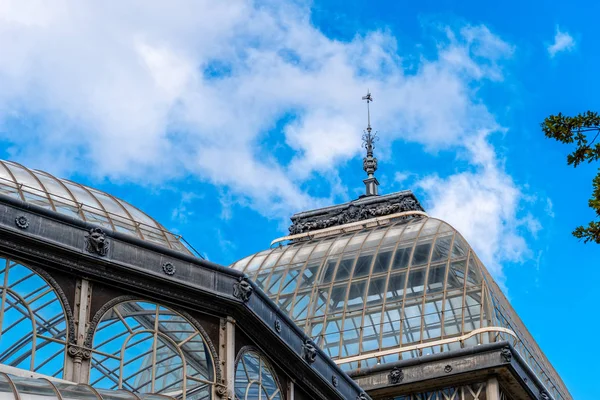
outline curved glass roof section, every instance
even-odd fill
[[[65,179],[56,178],[48,173],[41,171],[29,169],[15,162],[0,160],[0,193],[22,200],[53,211],[96,224],[108,229],[132,235],[144,240],[149,241],[177,250],[192,254],[182,242],[182,238],[167,231],[162,225],[142,211],[128,203],[109,194]]]
[[[569,392],[490,275],[462,236],[448,224],[437,219],[418,216],[409,220],[397,220],[383,226],[359,227],[353,232],[301,241],[259,252],[234,263],[232,267],[247,274],[332,358],[346,371],[480,344],[505,340],[510,341],[556,399],[571,399]]]
[[[0,398],[5,399],[27,400],[31,399],[48,400],[58,399],[65,400],[169,400],[173,400],[177,397],[155,394],[135,394],[129,391],[123,390],[109,390],[93,388],[89,385],[81,384],[76,384],[65,381],[53,381],[43,378],[27,378],[19,377],[0,372]]]

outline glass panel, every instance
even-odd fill
[[[359,343],[361,327],[362,317],[361,315],[355,315],[353,316],[347,316],[344,322],[344,327],[342,336],[343,340],[342,345],[342,350],[341,357],[345,357],[359,354]]]
[[[416,247],[415,247],[412,259],[412,265],[415,266],[422,265],[427,263],[429,259],[431,250],[431,240],[426,242],[417,243]]]
[[[448,259],[450,253],[450,249],[452,241],[452,236],[439,237],[438,235],[432,253],[431,259],[431,263],[445,261]]]
[[[462,303],[463,299],[462,294],[455,297],[445,299],[444,312],[444,336],[454,335],[462,334]]]
[[[459,234],[455,234],[452,255],[453,258],[457,258],[462,257],[466,255],[469,247],[468,246],[464,241],[464,240]]]
[[[379,278],[372,278],[369,283],[369,288],[367,296],[367,306],[370,306],[378,304],[382,304],[384,299],[386,282],[388,278],[384,276]]]
[[[369,234],[362,247],[363,250],[368,248],[377,247],[380,243],[380,242],[388,228],[387,226],[386,226],[375,229],[370,235]]]
[[[406,272],[399,272],[401,273],[394,274],[390,276],[389,282],[386,295],[388,303],[396,301],[402,300],[404,293],[406,281]]]
[[[0,373],[0,398],[3,399],[16,399],[13,389],[8,380],[6,376],[2,373]]]
[[[418,221],[413,221],[407,225],[406,229],[403,232],[401,237],[401,241],[408,241],[415,238],[418,234],[422,227],[424,220],[416,220]]]
[[[386,250],[380,250],[378,254],[376,255],[373,267],[372,274],[375,275],[381,273],[387,272],[390,267],[391,258],[392,254],[392,249],[388,249]]]
[[[338,266],[336,275],[335,280],[336,282],[340,282],[349,278],[352,272],[355,261],[356,254],[344,254],[343,258],[340,262]]]
[[[368,231],[362,231],[358,233],[349,241],[349,242],[345,249],[344,248],[344,253],[346,253],[356,251],[360,248],[367,237],[369,233]]]
[[[439,293],[443,291],[444,287],[444,282],[446,271],[446,264],[439,265],[434,265],[430,266],[428,275],[427,286],[427,294]]]
[[[396,251],[392,265],[393,270],[403,269],[407,268],[409,263],[410,257],[412,250],[412,244],[408,245],[404,245],[403,247],[399,247]]]
[[[348,287],[346,283],[339,285],[333,287],[329,301],[330,305],[329,304],[328,312],[334,312],[339,310],[343,310],[346,299],[346,295]]]
[[[441,336],[441,326],[442,304],[442,300],[437,300],[435,301],[429,301],[425,303],[425,307],[423,321],[423,340],[432,339],[439,339]]]
[[[427,220],[420,233],[419,232],[419,237],[427,237],[432,235],[436,233],[440,224],[440,221],[435,219],[427,219]]]
[[[422,295],[424,289],[426,268],[420,268],[418,269],[411,269],[408,279],[407,286],[407,292],[406,297],[412,297]]]
[[[373,351],[379,349],[380,323],[381,325],[381,307],[376,307],[378,308],[369,309],[366,311],[363,323],[363,337],[361,346],[363,351]]]
[[[362,309],[364,306],[364,298],[366,285],[367,281],[364,280],[360,281],[351,283],[348,295],[347,306],[347,310]]]
[[[399,346],[400,340],[399,341],[400,334],[400,309],[398,305],[391,306],[386,306],[386,310],[383,314],[382,337],[382,343],[381,345],[382,349]]]
[[[42,278],[38,274],[26,267],[4,258],[0,258],[0,265],[2,269],[0,285],[0,292],[2,316],[0,320],[0,364],[3,364],[52,376],[62,378],[64,360],[67,337],[67,324],[63,306],[55,290]]]
[[[103,316],[97,327],[94,337],[90,376],[90,382],[93,386],[103,389],[126,389],[135,393],[179,393],[199,388],[198,395],[203,391],[202,386],[214,381],[212,361],[209,351],[199,331],[181,315],[170,309],[149,302],[129,301],[117,305]],[[184,383],[184,364],[188,383]]]
[[[57,396],[49,382],[43,379],[35,379],[15,377],[11,377],[11,379],[14,384],[16,389],[19,394],[19,399],[23,400],[57,399]]]
[[[353,278],[363,277],[369,274],[370,272],[373,256],[373,254],[368,254],[366,255],[362,255],[358,257],[356,264],[354,268]]]
[[[337,266],[338,258],[333,257],[327,260],[325,265],[324,268],[324,273],[321,282],[324,284],[330,283],[334,274],[336,266]]]
[[[243,353],[237,364],[235,371],[235,393],[237,399],[252,400],[280,399],[280,389],[274,373],[268,362],[263,358],[254,350],[250,350]]]
[[[404,230],[408,222],[400,222],[390,228],[385,235],[382,241],[381,245],[382,247],[391,245],[395,245],[399,240],[400,236]]]
[[[481,274],[479,269],[475,262],[473,253],[471,251],[471,255],[469,261],[469,267],[467,279],[467,285],[477,285],[481,284],[482,280]]]
[[[447,282],[447,286],[446,290],[449,291],[453,289],[458,289],[462,290],[464,286],[464,280],[466,261],[455,261],[450,264],[450,268],[448,274]]]

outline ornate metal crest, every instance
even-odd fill
[[[329,207],[325,209],[296,214],[291,218],[292,224],[289,228],[290,235],[298,234],[364,220],[406,211],[423,211],[423,209],[412,193],[408,192],[403,192],[397,194],[367,198],[367,200],[360,199],[334,207]]]
[[[505,363],[506,362],[511,362],[512,357],[512,353],[509,347],[503,347],[501,351],[501,356]]]
[[[336,375],[332,375],[332,383],[334,387],[338,387],[339,385],[339,381],[337,376]]]
[[[397,384],[401,383],[404,378],[404,374],[402,370],[395,366],[389,374],[388,376],[390,384]]]
[[[543,400],[550,400],[550,397],[547,392],[546,392],[542,390],[540,393],[540,399]]]
[[[93,253],[97,254],[101,256],[106,256],[109,250],[110,242],[106,237],[104,231],[100,228],[91,228],[89,233],[85,235],[86,239],[86,249],[89,253]]]
[[[281,332],[282,328],[281,321],[278,319],[277,319],[274,324],[275,330],[279,333]]]
[[[364,393],[360,393],[356,398],[356,400],[367,400],[369,399],[366,394],[366,393],[362,392]]]
[[[444,368],[444,372],[449,373],[453,370],[452,366],[450,365],[446,365]]]
[[[224,385],[220,384],[216,384],[216,392],[218,397],[222,398],[226,398],[227,394],[227,387]]]
[[[82,360],[83,359],[90,359],[91,357],[91,350],[85,348],[77,345],[71,344],[73,345],[69,345],[68,350],[68,355],[76,359]]]
[[[15,218],[15,223],[18,228],[23,229],[27,229],[29,226],[29,222],[26,216],[22,215],[19,216]]]
[[[246,278],[240,277],[238,282],[234,283],[233,288],[233,296],[241,300],[245,303],[248,302],[253,292],[253,288]]]
[[[317,350],[313,343],[309,340],[306,340],[302,346],[303,358],[310,364],[314,363],[316,359],[317,354]]]
[[[163,272],[168,275],[171,276],[176,272],[176,268],[175,267],[172,263],[168,262],[167,262],[162,265]]]

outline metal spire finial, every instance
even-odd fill
[[[368,120],[368,124],[362,138],[363,142],[363,145],[367,151],[367,156],[363,158],[363,170],[368,173],[368,178],[363,181],[366,186],[366,196],[378,195],[378,186],[379,184],[377,180],[374,176],[374,173],[377,169],[377,159],[373,156],[374,142],[378,141],[377,132],[373,133],[370,122],[370,103],[373,99],[369,90],[366,95],[361,98],[367,101]]]

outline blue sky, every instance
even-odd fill
[[[595,18],[600,10],[597,3],[541,1],[496,3],[436,1],[419,2],[336,0],[253,3],[233,0],[229,2],[133,2],[112,6],[82,2],[0,2],[0,156],[106,190],[136,205],[184,237],[211,260],[225,265],[267,246],[273,238],[285,235],[291,213],[356,198],[364,190],[360,138],[367,119],[361,97],[369,87],[374,97],[372,121],[381,138],[376,151],[381,193],[412,188],[431,215],[447,220],[463,233],[507,292],[511,302],[577,399],[593,399],[597,350],[589,348],[600,325],[592,296],[598,287],[600,246],[578,242],[569,232],[594,217],[587,205],[596,166],[567,167],[567,147],[545,139],[538,126],[545,116],[561,111],[570,114],[597,108],[599,48]]]

